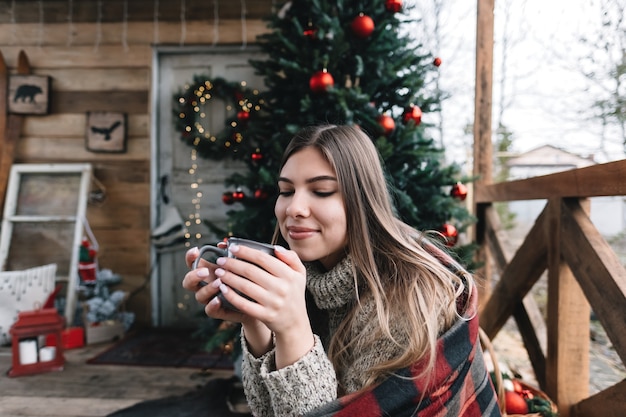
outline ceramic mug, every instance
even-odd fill
[[[199,254],[198,256],[192,265],[192,269],[196,269],[203,255],[210,252],[218,257],[224,257],[235,258],[234,254],[229,250],[232,245],[246,246],[266,253],[274,256],[274,245],[259,242],[241,238],[231,237],[226,240],[226,248],[221,248],[211,245],[205,245],[199,248]],[[223,307],[231,310],[238,311],[231,303],[227,301],[220,291],[216,296],[218,297]],[[202,287],[208,284],[204,281],[200,281],[198,285]],[[241,295],[253,301],[255,301],[238,291],[237,292]]]

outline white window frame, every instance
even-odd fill
[[[5,201],[0,238],[0,272],[5,270],[7,259],[9,253],[14,223],[74,223],[73,245],[71,249],[71,258],[67,259],[69,276],[57,276],[57,281],[67,281],[66,305],[64,315],[68,326],[72,325],[76,307],[79,278],[78,271],[79,247],[83,238],[86,216],[87,202],[92,172],[92,164],[14,164],[11,168]],[[76,210],[74,214],[66,215],[17,215],[17,200],[23,175],[27,174],[49,174],[53,175],[60,174],[75,174],[80,177]]]

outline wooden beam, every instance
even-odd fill
[[[546,374],[546,392],[557,404],[560,417],[570,417],[570,407],[589,396],[589,381],[590,307],[570,268],[562,258],[561,251],[565,230],[562,219],[565,215],[562,211],[561,199],[555,198],[548,201],[546,219],[544,226],[545,239],[548,243],[547,251],[548,257],[548,317],[547,321],[548,331]],[[575,368],[576,376],[571,375]]]
[[[611,162],[527,179],[489,185],[481,183],[476,185],[474,197],[477,203],[485,203],[499,201],[511,201],[541,199],[546,199],[554,197],[585,197],[626,195],[626,160]]]
[[[571,415],[574,417],[599,416],[606,417],[621,417],[626,416],[626,379],[613,386],[602,391],[584,400],[573,406]]]
[[[140,91],[111,91],[107,92],[95,91],[58,91],[53,93],[51,103],[50,112],[54,114],[71,113],[83,114],[89,111],[114,112],[121,112],[129,114],[148,114],[150,109],[149,94],[147,90]]]
[[[617,255],[592,223],[588,216],[574,198],[563,202],[562,230],[562,250],[564,259],[570,266],[579,284],[582,288],[596,315],[600,321],[622,362],[626,364],[626,333],[624,329],[626,314],[626,270]]]
[[[489,300],[480,314],[481,326],[490,338],[493,339],[512,314],[514,310],[536,282],[547,267],[546,252],[546,242],[544,238],[543,225],[546,216],[544,210],[541,214],[511,261],[504,270],[500,279],[495,287]]]

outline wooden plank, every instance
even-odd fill
[[[0,24],[0,45],[11,45],[15,43],[14,38],[20,39],[20,45],[42,47],[55,46],[87,46],[93,49],[97,49],[104,45],[111,45],[122,48],[126,45],[130,47],[143,44],[164,45],[172,44],[177,45],[211,45],[215,43],[228,44],[235,44],[244,42],[255,43],[257,35],[268,31],[266,22],[260,20],[246,19],[244,27],[241,19],[229,20],[219,20],[216,30],[213,21],[189,21],[182,25],[180,21],[176,22],[160,22],[156,25],[152,22],[129,22],[124,30],[121,21],[114,23],[104,23],[99,26],[93,22],[87,23],[75,23],[73,32],[69,32],[67,23],[41,25],[32,23],[23,23],[18,25],[6,24]]]
[[[0,408],[3,416],[27,416],[32,417],[36,416],[47,417],[96,417],[105,416],[123,408],[129,407],[143,400],[139,399],[111,399],[74,398],[36,397],[0,396]]]
[[[25,120],[22,132],[22,136],[27,137],[52,138],[85,137],[86,121],[86,112],[82,114],[52,114],[40,117],[29,117]],[[149,126],[149,115],[147,114],[130,114],[127,121],[128,137],[147,137],[150,135]]]
[[[573,407],[572,412],[572,417],[600,416],[605,417],[621,417],[626,416],[626,379],[615,385],[600,392],[580,402]]]
[[[52,97],[50,113],[84,113],[88,111],[96,112],[121,112],[129,114],[146,114],[150,111],[149,93],[146,89],[136,91],[110,91],[106,92],[96,91],[55,91]]]
[[[548,317],[547,321],[548,335],[546,371],[546,393],[557,403],[560,417],[570,417],[570,407],[589,395],[589,381],[590,307],[570,268],[561,257],[561,246],[565,229],[561,222],[563,217],[561,200],[557,198],[549,199],[546,220],[544,224],[545,239],[548,243],[547,247],[548,261]],[[572,369],[576,369],[576,378],[572,377]]]
[[[514,309],[525,296],[540,277],[547,267],[546,253],[546,243],[543,231],[543,224],[546,216],[545,210],[541,214],[511,261],[504,270],[500,279],[493,290],[492,295],[480,314],[481,326],[492,340],[512,314]]]
[[[79,67],[86,68],[118,68],[125,67],[130,68],[143,67],[147,68],[151,67],[153,50],[151,44],[136,44],[126,49],[121,45],[103,45],[96,49],[92,46],[69,46],[65,45],[57,46],[15,46],[11,45],[3,46],[5,57],[17,54],[20,50],[24,50],[31,59],[31,66],[41,68],[65,68],[70,67],[75,68]],[[8,66],[12,67],[14,63],[7,59]]]
[[[617,255],[595,227],[577,201],[572,199],[563,202],[562,233],[562,249],[564,258],[571,268],[591,305],[623,363],[626,363],[626,332],[624,332],[624,319],[626,315],[626,270]]]
[[[151,88],[151,77],[150,68],[145,67],[133,68],[68,68],[34,68],[33,73],[39,75],[46,75],[52,77],[54,94],[61,92],[69,92],[88,91],[107,92],[133,90],[142,90],[149,91]]]
[[[52,137],[47,138],[37,137],[22,137],[16,147],[15,156],[16,161],[32,163],[61,162],[85,162],[134,161],[145,161],[150,159],[150,152],[151,142],[149,137],[129,137],[127,141],[127,151],[123,153],[98,153],[87,151],[85,147],[85,139],[81,137],[64,138]]]
[[[626,195],[626,159],[613,162],[605,163],[563,172],[503,183],[488,185],[477,185],[475,191],[475,197],[478,203],[501,201],[509,201],[543,199],[554,197],[585,197]]]
[[[260,19],[272,12],[273,0],[257,0],[245,2],[245,8],[240,1],[220,1],[216,10],[213,3],[205,0],[185,0],[183,8],[183,0],[169,0],[156,3],[152,0],[107,0],[102,8],[98,9],[97,2],[92,0],[81,0],[68,4],[67,0],[47,0],[42,2],[43,12],[46,22],[58,22],[67,24],[68,18],[71,17],[72,22],[96,22],[99,12],[101,22],[122,21],[125,15],[128,21],[153,21],[155,12],[155,5],[159,5],[156,12],[160,21],[182,21],[181,13],[184,13],[185,20],[200,19],[212,20],[216,17],[220,19],[241,19],[242,13],[249,19]],[[17,23],[28,22],[39,22],[39,1],[31,0],[22,0],[14,2],[0,2],[0,22],[10,23],[12,17]]]
[[[513,312],[516,323],[533,368],[537,382],[542,389],[545,389],[546,362],[545,351],[542,347],[542,338],[545,345],[545,336],[546,328],[542,318],[538,322],[536,314],[539,310],[531,294],[524,298],[522,302],[518,303]],[[539,335],[543,333],[543,337]]]

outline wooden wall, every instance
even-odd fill
[[[242,16],[241,2],[224,2],[224,9],[215,20],[214,2],[187,0],[185,18],[181,19],[181,3],[177,1],[163,2],[158,21],[154,21],[154,9],[160,3],[151,1],[107,1],[98,19],[93,0],[76,2],[56,1],[35,2],[26,0],[16,2],[0,1],[0,50],[11,72],[15,72],[19,52],[24,49],[35,74],[49,75],[52,79],[50,114],[43,116],[29,116],[25,118],[14,156],[14,163],[92,163],[96,179],[106,188],[106,201],[100,205],[89,204],[87,217],[100,246],[99,267],[110,269],[123,277],[119,288],[133,293],[126,309],[135,312],[138,325],[151,324],[150,275],[151,114],[150,98],[153,51],[154,45],[171,45],[175,46],[254,43],[257,34],[267,30],[260,16],[271,12],[271,0],[248,1],[250,9]],[[112,111],[128,113],[127,152],[118,154],[88,152],[85,147],[86,115],[87,111]],[[74,6],[72,23],[68,21],[68,3]],[[122,17],[122,6],[130,7]],[[194,20],[195,16],[204,16],[204,20]],[[217,22],[220,30],[215,31],[213,25]],[[219,39],[212,39],[218,33]]]

